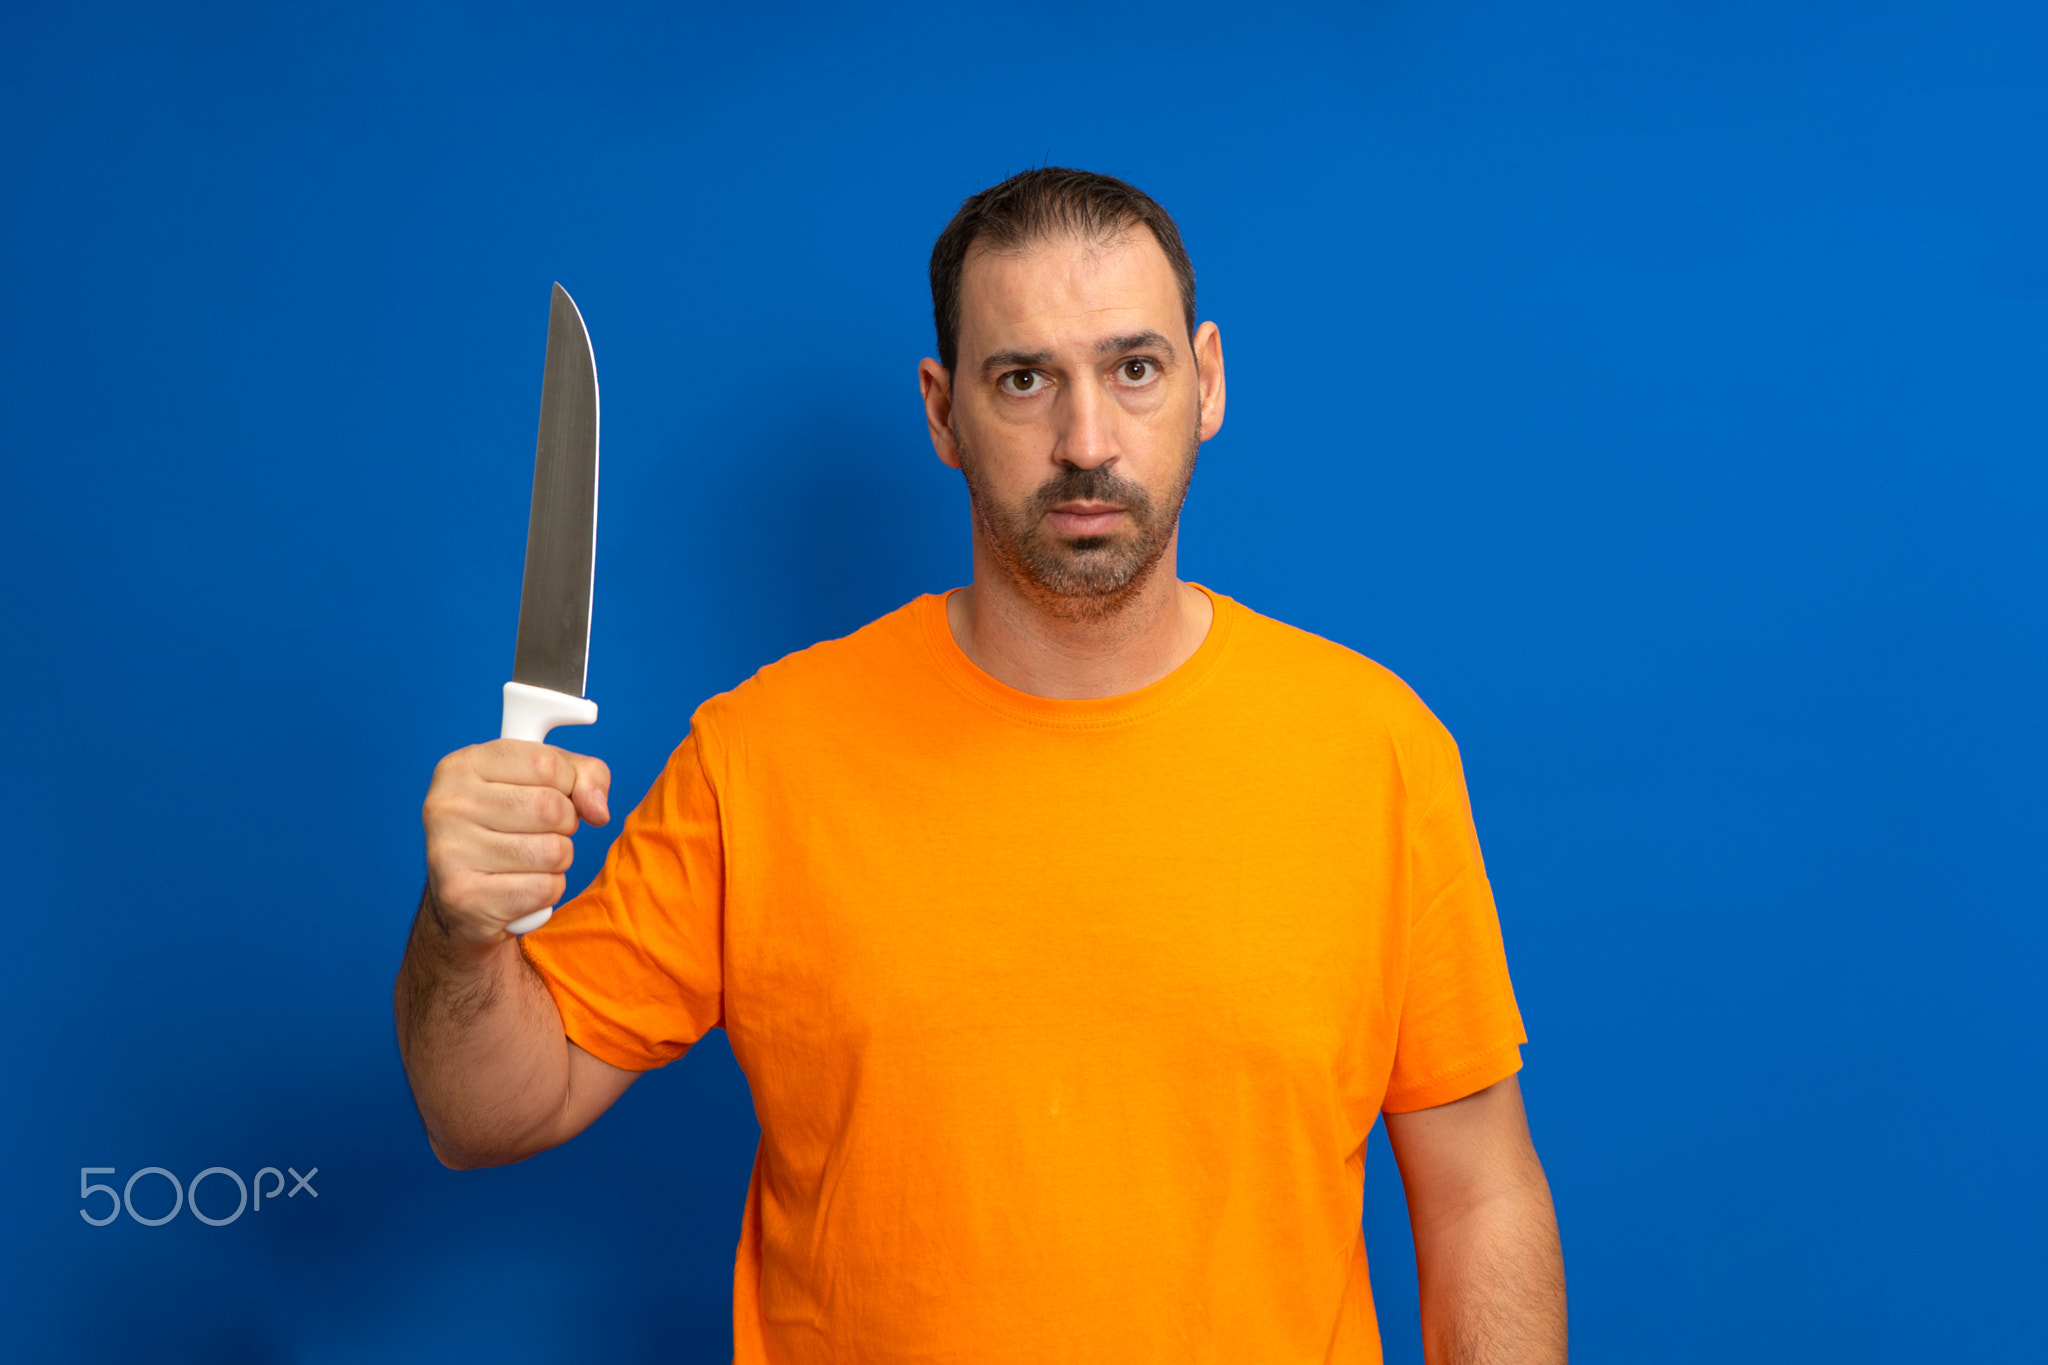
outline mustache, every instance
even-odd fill
[[[1059,505],[1073,501],[1107,502],[1121,505],[1133,521],[1141,526],[1149,523],[1152,513],[1152,499],[1143,487],[1118,475],[1111,464],[1085,469],[1068,465],[1034,492],[1027,505],[1030,521],[1037,522]]]

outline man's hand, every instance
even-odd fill
[[[446,1164],[457,1168],[514,1162],[567,1140],[597,1118],[639,1074],[613,1067],[568,1041],[554,999],[506,924],[559,900],[573,855],[571,838],[581,820],[606,824],[609,770],[598,760],[537,743],[503,739],[454,752],[439,763],[423,808],[430,877],[393,993],[401,1054],[433,1149]]]
[[[507,939],[506,925],[530,913],[555,905],[565,889],[579,819],[598,826],[608,823],[609,769],[601,760],[530,742],[502,739],[454,751],[437,765],[423,808],[429,884],[428,904],[449,937],[475,947]]]
[[[1562,1255],[1548,1184],[1530,1139],[1517,1080],[1511,1076],[1475,1094],[1434,1108],[1385,1116],[1388,1135],[1402,1175],[1417,1253],[1425,1359],[1432,1365],[1562,1365],[1566,1358],[1566,1313]]]

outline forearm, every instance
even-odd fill
[[[450,936],[430,890],[423,896],[396,984],[394,1003],[401,1055],[432,1147],[445,1164],[458,1168],[501,1164],[522,1159],[561,1141],[567,1120],[571,1069],[568,1044],[554,999],[513,938],[479,947]]]
[[[1530,1177],[1453,1213],[1415,1221],[1423,1341],[1428,1365],[1562,1365],[1566,1358],[1566,1300],[1561,1251],[1550,1194],[1539,1167]]]

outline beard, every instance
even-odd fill
[[[965,441],[955,437],[977,534],[1009,578],[1042,609],[1059,620],[1096,623],[1115,616],[1144,588],[1172,543],[1200,449],[1200,436],[1192,436],[1174,481],[1156,501],[1145,488],[1116,474],[1113,462],[1088,469],[1066,466],[1017,506],[1003,505],[988,485]],[[1125,509],[1126,522],[1113,534],[1072,537],[1056,534],[1045,519],[1054,508],[1071,501],[1109,502]]]

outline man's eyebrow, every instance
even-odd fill
[[[1050,363],[1054,356],[1048,351],[1001,350],[987,356],[981,363],[983,373],[991,373],[998,370],[1039,367]]]
[[[1158,331],[1148,330],[1106,338],[1097,343],[1096,349],[1099,357],[1141,350],[1154,350],[1171,357],[1175,352],[1171,341]],[[992,353],[983,359],[980,368],[984,373],[1041,367],[1051,363],[1055,357],[1051,351],[1029,351],[1006,349]]]
[[[1151,350],[1163,352],[1170,357],[1174,354],[1174,346],[1164,335],[1152,330],[1108,338],[1099,342],[1096,349],[1099,356],[1139,350]]]

